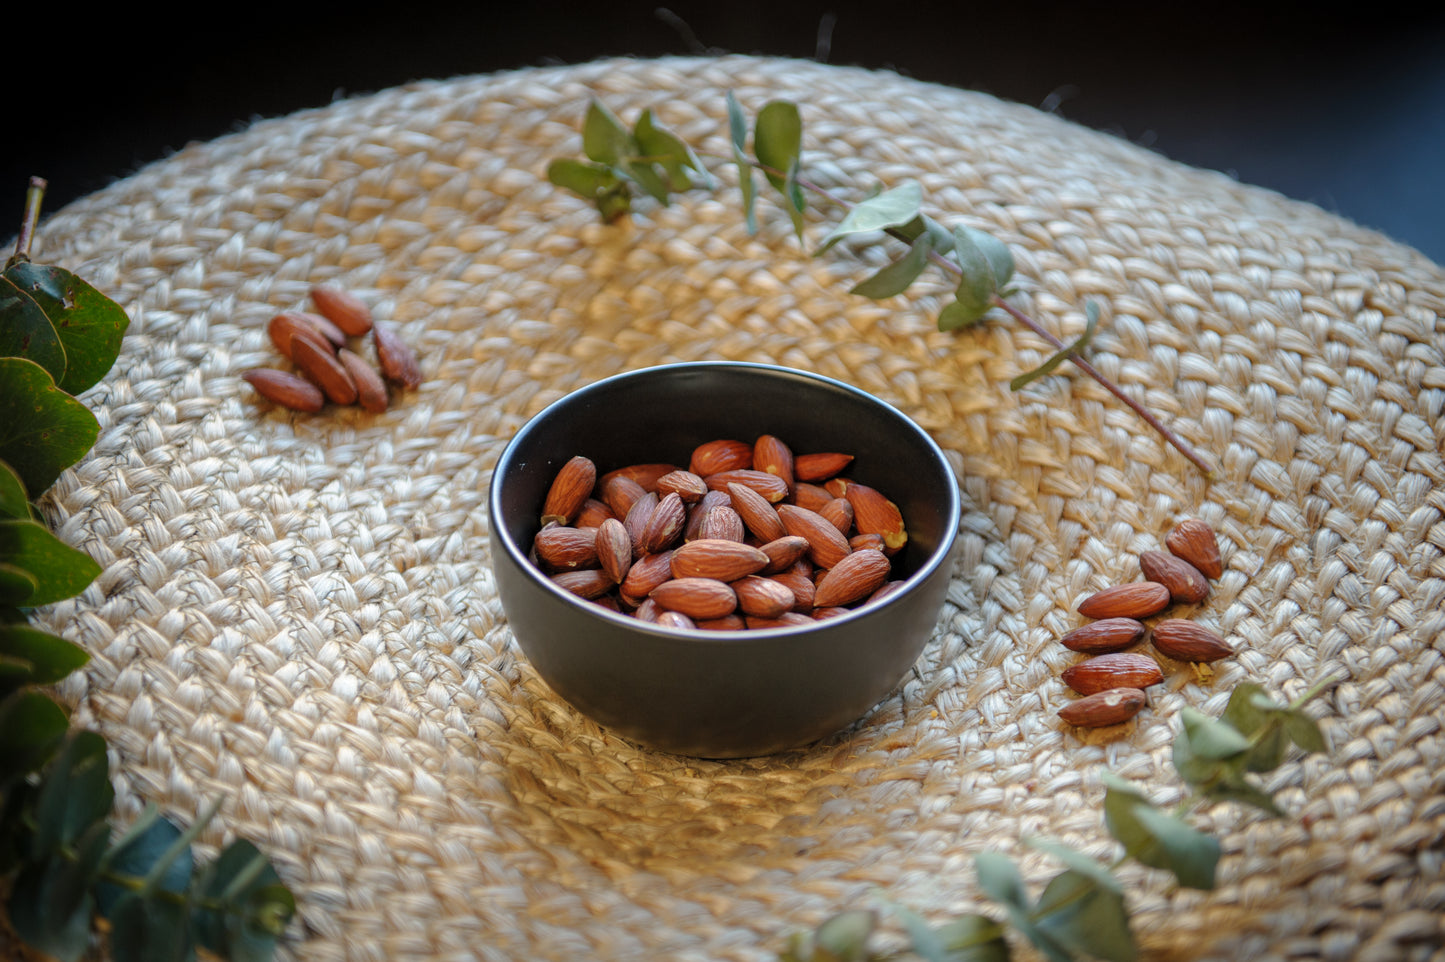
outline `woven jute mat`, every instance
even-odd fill
[[[114,372],[85,398],[103,424],[99,443],[43,504],[62,538],[97,558],[105,571],[80,598],[40,612],[41,625],[81,644],[93,658],[59,693],[112,747],[122,821],[151,801],[181,821],[224,798],[203,850],[240,835],[262,846],[299,899],[286,951],[298,959],[770,959],[790,933],[840,910],[897,901],[935,921],[984,908],[971,859],[985,849],[1016,856],[1034,886],[1058,870],[1022,840],[1050,835],[1107,859],[1100,773],[1113,770],[1168,805],[1185,794],[1168,755],[1182,707],[1218,714],[1236,683],[1254,680],[1286,699],[1333,673],[1344,680],[1316,705],[1331,751],[1293,758],[1267,780],[1289,815],[1276,821],[1228,804],[1203,810],[1196,822],[1224,843],[1218,891],[1176,891],[1160,873],[1124,869],[1136,931],[1149,959],[1440,959],[1445,815],[1441,632],[1445,632],[1445,272],[1415,251],[1316,208],[1190,168],[1030,108],[882,73],[763,57],[603,62],[415,84],[275,120],[181,151],[47,218],[36,257],[74,269],[122,303],[133,321]],[[955,581],[932,642],[898,691],[853,727],[813,747],[763,759],[711,762],[647,752],[594,725],[552,694],[513,644],[490,575],[484,499],[499,450],[527,418],[568,391],[628,368],[708,358],[774,362],[840,378],[897,405],[930,431],[956,465],[966,505]],[[1067,340],[1081,332],[1087,300],[1102,308],[1092,361],[1220,465],[1212,484],[1095,384],[1067,368],[1014,394],[1007,382],[1053,349],[1006,318],[957,334],[935,330],[948,281],[925,279],[910,295],[875,304],[846,290],[897,251],[859,243],[816,259],[766,198],[757,236],[747,234],[734,176],[613,225],[544,177],[550,159],[580,154],[580,119],[595,94],[629,123],[646,106],[696,148],[727,155],[726,91],[752,114],[772,97],[802,105],[806,170],[846,196],[916,180],[938,219],[984,227],[1013,246],[1019,265],[1017,304]],[[1136,558],[1186,515],[1218,528],[1227,570],[1194,616],[1240,646],[1208,679],[1176,664],[1134,724],[1090,734],[1054,717],[1071,696],[1058,674],[1078,658],[1057,644],[1084,594],[1139,577]],[[239,375],[253,366],[280,366],[264,324],[324,281],[357,291],[420,352],[427,382],[379,417],[344,408],[301,417],[260,402]],[[841,214],[817,208],[807,222],[815,242]]]

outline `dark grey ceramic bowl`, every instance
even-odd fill
[[[936,625],[948,583],[960,509],[955,476],[931,438],[898,410],[842,382],[803,372],[766,365],[725,362],[671,364],[623,374],[586,386],[555,403],[522,427],[496,465],[489,498],[493,566],[503,607],[515,638],[540,675],[559,696],[602,725],[649,748],[698,757],[739,757],[771,753],[813,742],[856,721],[893,690],[921,652]],[[910,536],[893,569],[910,584],[881,602],[813,626],[730,632],[665,628],[617,614],[559,589],[527,559],[546,493],[561,466],[576,454],[593,459],[600,473],[633,463],[670,461],[686,467],[693,447],[720,437],[751,441],[765,432],[777,435],[800,452],[836,450],[856,455],[847,475],[880,490],[900,506]]]

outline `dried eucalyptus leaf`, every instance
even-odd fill
[[[821,255],[842,239],[852,235],[902,227],[920,220],[919,210],[921,206],[922,194],[920,185],[916,183],[906,183],[855,205],[832,232],[827,235],[815,253]],[[926,233],[920,222],[918,234]]]

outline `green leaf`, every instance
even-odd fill
[[[73,273],[57,267],[20,262],[4,271],[4,276],[35,301],[46,314],[64,349],[66,361],[64,376],[55,378],[59,387],[71,395],[78,394],[99,382],[114,365],[130,320],[119,305]]]
[[[24,624],[0,624],[0,658],[23,665],[25,670],[18,680],[20,684],[48,685],[57,682],[84,665],[90,658],[85,651],[67,640]],[[0,694],[9,694],[8,690],[0,689]]]
[[[837,914],[824,921],[817,929],[814,938],[816,959],[818,948],[827,953],[824,958],[841,962],[861,962],[868,956],[868,941],[876,927],[877,921],[875,913],[864,910],[854,910]]]
[[[0,357],[25,359],[41,367],[57,383],[64,379],[67,365],[66,353],[58,332],[40,304],[10,276],[8,270],[0,275]]]
[[[18,474],[6,462],[0,461],[0,516],[21,519],[32,519],[33,516],[24,484]]]
[[[932,238],[925,232],[913,242],[904,256],[853,287],[851,293],[873,299],[882,299],[894,296],[905,291],[929,264],[932,251]]]
[[[712,180],[704,166],[692,150],[677,136],[657,123],[650,109],[645,109],[634,126],[633,135],[641,153],[651,162],[661,166],[669,179],[668,187],[675,190],[686,190],[694,185],[694,173],[698,177],[697,186],[712,186]]]
[[[982,305],[958,299],[955,292],[955,300],[946,305],[940,312],[936,325],[940,331],[958,330],[973,326],[981,322],[992,305],[991,300],[986,300]]]
[[[965,245],[980,255],[986,263],[992,277],[992,289],[997,292],[1004,289],[1012,277],[1015,269],[1014,259],[1007,245],[987,232],[963,225],[954,228],[955,250]]]
[[[732,92],[728,91],[726,98],[733,158],[737,167],[746,227],[750,235],[756,234],[758,227],[755,208],[756,192],[753,176],[753,169],[746,156],[747,123],[741,108]]]
[[[87,407],[56,386],[50,374],[33,362],[18,358],[0,358],[0,458],[11,467],[31,496],[37,497],[49,488],[62,471],[79,460],[91,448],[99,434],[99,424]]]
[[[1130,856],[1147,866],[1172,871],[1181,886],[1206,890],[1214,888],[1216,868],[1221,852],[1219,843],[1212,837],[1196,830],[1175,816],[1162,812],[1130,784],[1106,772],[1103,778],[1107,787],[1104,805],[1106,825],[1112,836],[1122,843]]]
[[[1173,763],[1181,778],[1206,797],[1218,801],[1236,801],[1252,805],[1273,816],[1279,816],[1283,814],[1270,796],[1249,782],[1243,770],[1247,756],[1242,754],[1224,760],[1199,757],[1194,752],[1191,741],[1185,737],[1177,737],[1173,744]]]
[[[1076,356],[1084,351],[1093,338],[1099,314],[1099,310],[1096,303],[1088,302],[1086,306],[1086,327],[1082,335],[1071,344],[1064,347],[1052,355],[1037,368],[1013,378],[1010,383],[1010,390],[1017,391],[1033,381],[1046,376],[1066,360]]]
[[[765,178],[787,198],[789,191],[789,172],[796,169],[800,160],[802,131],[800,114],[796,105],[786,101],[772,101],[765,105],[757,116],[754,129],[754,153],[764,169]]]
[[[902,922],[909,935],[914,953],[928,962],[1007,962],[1009,955],[1001,926],[982,915],[965,915],[934,929],[918,914],[900,905],[890,904],[890,908]]]
[[[135,893],[126,893],[114,907],[110,915],[111,929],[108,942],[113,962],[189,962],[196,957],[189,927],[189,908],[185,903],[154,897],[147,898]]]
[[[127,832],[107,854],[105,864],[110,873],[144,881],[154,873],[156,877],[154,888],[175,893],[184,892],[190,884],[194,863],[190,848],[181,829],[148,809],[140,830]],[[101,914],[109,917],[127,891],[113,884],[103,883],[96,890],[97,901]]]
[[[1051,855],[1076,872],[1090,877],[1097,884],[1112,891],[1122,893],[1122,886],[1108,869],[1083,853],[1064,844],[1048,839],[1030,838],[1025,843],[1035,849]]]
[[[922,197],[921,185],[911,182],[891,189],[859,203],[852,208],[834,230],[827,235],[815,253],[821,255],[842,239],[852,235],[903,227],[918,220]],[[919,234],[927,233],[920,224]]]
[[[1322,732],[1317,721],[1300,710],[1291,708],[1284,711],[1285,729],[1291,741],[1298,747],[1307,752],[1326,752],[1328,747]]]
[[[1195,757],[1210,760],[1221,760],[1240,755],[1249,750],[1251,741],[1232,725],[1224,721],[1212,719],[1192,707],[1186,706],[1180,714],[1186,738]]]
[[[264,856],[252,843],[237,839],[199,874],[193,888],[206,900],[220,903],[220,909],[197,906],[192,915],[192,923],[201,947],[236,962],[269,962],[279,938],[295,911],[295,900]]]
[[[583,125],[583,147],[585,155],[593,161],[607,165],[618,165],[637,153],[633,139],[621,122],[601,101],[594,99],[590,104]]]
[[[1040,899],[1035,915],[1037,927],[1055,944],[1112,962],[1134,962],[1138,955],[1122,893],[1117,884],[1104,884],[1096,871],[1070,868],[1051,880]]]
[[[39,770],[53,754],[67,732],[69,719],[59,705],[45,694],[33,691],[19,691],[0,701],[0,785],[14,777]]]
[[[33,521],[0,518],[0,562],[26,571],[36,579],[37,587],[21,604],[30,607],[38,607],[71,597],[83,591],[100,573],[100,566],[86,554],[63,543],[43,525]]]
[[[105,846],[108,827],[103,821],[94,824],[74,842],[72,856],[45,858],[26,865],[17,875],[8,905],[10,921],[16,933],[33,948],[64,962],[73,962],[81,957],[89,945],[94,901],[90,891]]]
[[[985,851],[975,855],[975,867],[980,887],[988,896],[1006,907],[1028,911],[1029,899],[1022,875],[1012,860],[999,853]]]
[[[940,315],[940,329],[951,329],[973,323],[983,316],[992,305],[992,298],[1001,285],[995,265],[996,253],[992,256],[983,244],[992,241],[991,235],[960,225],[954,229],[954,253],[961,271],[959,282],[955,290],[956,307],[949,319],[950,327],[943,327],[944,317]]]
[[[20,606],[34,594],[39,585],[37,577],[23,568],[7,562],[0,562],[0,605],[11,606]]]
[[[102,737],[91,731],[78,731],[67,738],[56,757],[44,771],[37,799],[35,832],[33,840],[34,854],[41,857],[58,852],[72,845],[96,825],[105,821],[112,807],[113,791],[109,778],[106,744]]]
[[[548,167],[548,178],[551,183],[590,199],[594,198],[598,193],[615,188],[621,181],[611,167],[601,164],[576,160],[571,158],[560,158],[552,161]]]

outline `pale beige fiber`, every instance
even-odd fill
[[[85,397],[103,426],[95,451],[61,479],[43,506],[62,538],[97,558],[104,572],[80,598],[42,611],[38,622],[85,647],[93,661],[59,693],[112,747],[121,822],[152,801],[181,821],[224,798],[202,851],[241,835],[267,851],[300,904],[285,953],[302,960],[762,960],[835,911],[899,901],[934,921],[990,907],[976,886],[972,856],[989,849],[1017,856],[1034,891],[1058,868],[1022,841],[1051,835],[1109,859],[1100,773],[1117,772],[1167,806],[1183,795],[1169,752],[1183,707],[1218,714],[1236,683],[1255,680],[1286,700],[1333,673],[1343,682],[1314,706],[1332,750],[1291,760],[1266,780],[1288,818],[1219,805],[1197,819],[1224,844],[1217,892],[1177,891],[1160,872],[1123,870],[1146,959],[1441,959],[1445,912],[1445,736],[1441,736],[1445,589],[1445,271],[1411,249],[1308,205],[1190,168],[1030,108],[882,73],[761,57],[592,63],[421,83],[274,120],[181,151],[46,219],[36,256],[78,271],[124,306],[133,320],[115,370]],[[774,362],[838,377],[901,407],[949,452],[966,499],[956,577],[933,639],[901,688],[851,729],[805,751],[723,764],[650,753],[598,728],[551,693],[513,643],[489,572],[485,498],[498,452],[523,421],[568,391],[628,368],[705,358]],[[1015,394],[1007,381],[1052,353],[1041,339],[1001,316],[964,333],[935,330],[949,282],[931,275],[907,296],[873,303],[847,291],[899,248],[862,242],[810,256],[841,211],[816,207],[801,248],[781,208],[764,196],[757,237],[746,233],[734,169],[714,161],[719,183],[613,225],[544,177],[550,159],[581,154],[580,119],[595,94],[630,124],[646,106],[699,150],[727,155],[727,90],[752,114],[773,97],[802,105],[807,173],[848,198],[913,180],[937,219],[991,230],[1018,256],[1017,304],[1067,341],[1082,332],[1087,301],[1101,307],[1092,360],[1220,466],[1212,484],[1102,389],[1069,366]],[[1136,559],[1188,515],[1217,526],[1227,570],[1192,616],[1240,646],[1209,678],[1173,662],[1136,723],[1096,733],[1068,728],[1054,715],[1071,697],[1058,674],[1079,658],[1058,645],[1086,593],[1140,576]],[[358,292],[418,350],[427,381],[377,417],[350,408],[297,416],[260,401],[239,375],[252,366],[284,366],[264,333],[272,313],[302,307],[318,281]]]

